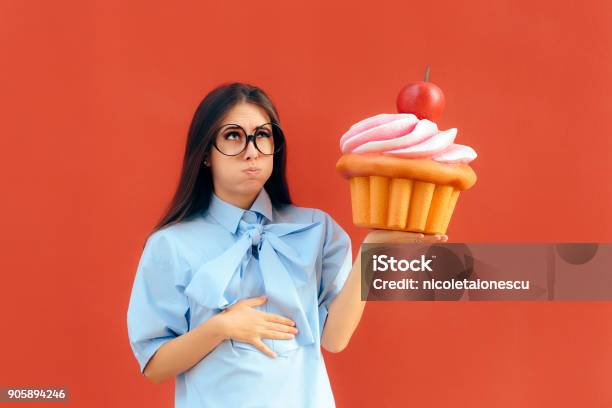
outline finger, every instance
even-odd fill
[[[424,234],[422,233],[407,231],[395,231],[396,234],[399,239],[414,238],[418,238],[423,237]]]
[[[266,328],[272,330],[289,333],[294,333],[294,334],[298,332],[297,328],[290,326],[271,322],[266,324]]]
[[[391,242],[402,243],[406,243],[419,242],[425,235],[421,233],[417,233],[409,231],[395,231],[391,232]]]
[[[276,353],[275,353],[259,339],[255,339],[252,344],[259,350],[270,357],[274,358],[276,357]]]
[[[243,300],[244,304],[248,305],[249,306],[256,306],[261,305],[267,302],[267,296],[263,295],[261,296],[260,296]]]
[[[266,330],[262,332],[262,334],[265,338],[276,339],[292,339],[296,336],[294,334],[281,332],[272,330]]]
[[[414,236],[414,242],[416,243],[425,242],[425,235],[423,233],[419,233]]]
[[[291,326],[295,326],[295,322],[290,319],[287,318],[277,314],[261,312],[264,313],[264,317],[267,321],[272,322],[283,324]]]
[[[448,237],[447,235],[443,235],[442,242],[446,242],[448,241]]]
[[[374,229],[367,235],[363,242],[366,243],[408,243],[419,242],[415,239],[422,236],[424,234],[410,231],[406,231],[384,230]]]
[[[442,235],[438,234],[432,235],[434,234],[425,234],[425,235],[421,242],[427,243],[434,242],[442,242]]]

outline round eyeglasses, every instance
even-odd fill
[[[269,122],[257,127],[251,136],[240,125],[234,124],[228,124],[224,125],[217,130],[213,144],[216,149],[221,153],[228,156],[235,156],[240,154],[247,149],[248,142],[252,140],[255,147],[259,152],[265,155],[272,155],[279,152],[282,148],[284,144],[284,136],[282,130],[279,125],[273,122]]]

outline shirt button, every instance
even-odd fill
[[[244,211],[242,218],[245,222],[250,223],[257,223],[257,214],[254,212],[249,210],[245,210],[247,211]]]

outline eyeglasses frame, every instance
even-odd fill
[[[247,131],[241,126],[237,124],[232,123],[226,124],[220,127],[215,131],[214,136],[213,145],[217,151],[224,155],[229,156],[237,156],[243,153],[248,147],[250,141],[252,141],[254,146],[257,150],[259,152],[264,155],[269,156],[276,154],[284,147],[284,133],[280,125],[274,122],[268,122],[258,126],[254,130],[253,134],[249,135]],[[235,126],[243,130],[243,131],[246,136],[246,140],[245,147],[241,151],[236,154],[231,155],[225,153],[220,150],[216,143],[216,140],[220,132],[224,127]],[[276,128],[280,133],[280,140],[281,142],[277,150],[276,145],[273,153],[265,153],[260,150],[256,143],[256,138],[255,134],[258,130],[267,125],[272,125],[272,129],[273,135]]]

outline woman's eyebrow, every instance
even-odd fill
[[[222,125],[221,127],[226,129],[230,129],[243,128],[243,129],[245,128],[240,125],[232,123],[227,123],[229,124]],[[271,128],[271,124],[268,122],[253,128],[253,131],[257,131],[256,130],[261,128],[265,128],[269,130]]]

